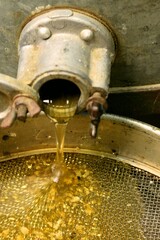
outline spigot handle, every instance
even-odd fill
[[[99,92],[95,92],[88,100],[87,107],[86,107],[88,111],[90,118],[91,122],[90,127],[90,133],[91,137],[95,138],[97,135],[98,126],[100,122],[101,115],[106,112],[108,105],[107,107],[106,97],[101,95],[101,93]]]
[[[38,114],[41,110],[38,104],[39,98],[39,96],[37,92],[29,86],[21,82],[17,81],[17,79],[11,77],[3,74],[0,74],[0,115],[1,127],[4,128],[9,127],[12,125],[16,118],[20,118],[19,119],[24,121],[28,111],[32,117]]]

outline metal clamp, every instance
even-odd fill
[[[27,116],[27,112],[29,112],[30,116],[33,117],[40,113],[40,108],[38,104],[39,96],[35,90],[25,84],[21,82],[19,82],[15,79],[5,75],[1,74],[0,75],[0,113],[1,127],[3,128],[10,127],[17,117],[20,120],[25,121],[25,120]]]

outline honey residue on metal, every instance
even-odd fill
[[[44,101],[44,110],[55,126],[57,145],[57,154],[53,154],[27,157],[26,159],[20,159],[9,161],[1,165],[3,173],[6,177],[1,180],[0,217],[0,238],[6,240],[21,240],[25,239],[32,240],[46,240],[50,239],[59,240],[67,240],[71,239],[80,240],[90,240],[94,239],[109,240],[134,239],[145,239],[140,225],[142,207],[141,198],[136,188],[136,181],[128,175],[119,181],[119,169],[115,169],[115,174],[111,175],[107,167],[107,160],[97,156],[88,155],[70,154],[64,156],[63,150],[65,133],[69,119],[74,116],[77,106],[77,98],[72,97],[68,99],[63,99],[56,101],[50,100]]]
[[[0,168],[1,174],[0,221],[0,238],[6,240],[21,240],[25,239],[32,240],[37,240],[60,239],[67,240],[71,239],[80,240],[96,239],[107,240],[136,239],[144,240],[142,228],[142,219],[143,203],[138,188],[136,179],[130,175],[131,167],[122,163],[97,156],[83,154],[65,153],[64,158],[68,171],[73,174],[65,174],[60,178],[58,183],[53,182],[51,167],[55,158],[55,154],[47,154],[30,156],[1,163]]]

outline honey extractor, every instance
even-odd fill
[[[43,1],[44,6],[40,6],[37,1],[25,3],[18,2],[19,11],[13,2],[1,3],[4,15],[0,32],[1,45],[0,52],[3,56],[0,60],[1,64],[0,85],[0,114],[1,128],[11,127],[7,129],[0,129],[0,167],[1,171],[0,186],[0,239],[18,240],[68,239],[84,240],[105,239],[111,240],[142,239],[160,239],[160,191],[159,187],[160,173],[159,149],[160,139],[160,129],[138,121],[112,115],[106,115],[108,94],[111,93],[108,111],[148,121],[147,116],[158,114],[159,92],[158,71],[157,66],[159,53],[157,48],[159,35],[154,28],[158,26],[157,15],[158,3],[141,4],[135,0],[131,8],[125,3],[118,5],[112,1],[101,1],[103,9],[97,0],[93,5],[90,0],[74,3],[65,0],[68,6],[64,6],[64,1],[47,1],[48,5]],[[90,116],[90,134],[93,138],[88,135],[89,121],[85,113],[75,116],[70,120],[67,130],[65,142],[64,159],[67,169],[57,184],[53,179],[51,168],[56,158],[56,141],[53,129],[53,124],[42,112],[45,105],[60,97],[60,91],[67,100],[70,96],[78,98],[76,113],[86,108]],[[18,41],[18,60],[15,53],[15,31],[19,32]],[[152,11],[150,25],[146,25],[145,16],[146,11]],[[139,16],[139,21],[135,23],[133,15]],[[115,61],[112,71],[111,76],[111,65]],[[30,119],[37,115],[37,119]],[[23,19],[27,20],[21,25]]]

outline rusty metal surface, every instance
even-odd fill
[[[15,79],[3,74],[0,74],[0,121],[4,119],[6,117],[12,112],[11,117],[13,119],[15,118],[15,114],[11,111],[14,109],[15,109],[15,98],[23,99],[29,99],[33,98],[32,103],[33,104],[35,100],[36,103],[39,99],[39,97],[36,91],[35,91],[30,87],[21,82],[19,84]],[[20,101],[17,105],[17,106],[23,103],[21,102]]]

